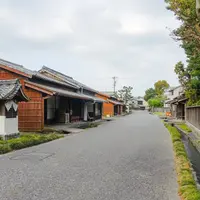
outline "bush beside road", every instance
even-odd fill
[[[22,149],[24,148],[33,146],[48,142],[64,137],[62,134],[50,133],[52,134],[40,134],[34,133],[36,134],[31,133],[33,134],[23,134],[18,138],[11,139],[7,140],[0,140],[0,154],[4,154],[15,150]]]
[[[197,188],[197,186],[192,173],[191,165],[189,160],[183,143],[181,139],[181,135],[176,128],[166,123],[165,125],[166,127],[170,133],[173,145],[173,147],[175,158],[175,162],[178,179],[179,189],[179,193],[181,197],[182,200],[199,200],[200,198],[200,192]]]

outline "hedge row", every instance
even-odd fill
[[[177,170],[179,189],[179,193],[182,199],[185,200],[200,200],[200,192],[197,188],[197,186],[192,173],[191,165],[189,160],[183,143],[181,139],[181,135],[176,128],[168,124],[165,124],[165,125],[169,131],[172,139],[174,152],[175,156],[176,172]]]
[[[8,153],[9,152],[15,150],[22,149],[28,147],[34,146],[35,145],[39,145],[39,144],[48,142],[53,140],[58,139],[63,137],[64,136],[60,134],[56,134],[52,133],[53,134],[28,134],[22,135],[18,138],[12,139],[5,141],[0,140],[0,154]]]

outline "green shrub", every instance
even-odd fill
[[[4,141],[0,140],[0,154],[3,154],[13,150],[18,150],[23,148],[30,147],[36,145],[38,145],[42,143],[48,142],[53,140],[58,139],[63,137],[63,135],[59,134],[51,133],[53,134],[23,134],[18,138],[8,139],[10,140]]]
[[[8,143],[4,140],[0,140],[0,145],[3,144],[1,145],[6,144]]]
[[[186,200],[200,200],[200,192],[197,188],[196,183],[193,176],[189,159],[188,158],[184,145],[181,140],[181,135],[176,128],[166,123],[165,124],[165,125],[169,131],[172,139],[174,152],[175,156],[176,172],[177,170],[179,189],[179,193],[181,197],[181,199]]]
[[[23,135],[20,137],[21,141],[27,145],[28,146],[32,146],[37,145],[43,142],[41,141],[40,136],[39,134],[26,134],[28,135]]]
[[[158,117],[163,117],[167,115],[163,112],[154,112],[153,114],[160,116]]]
[[[12,151],[12,150],[8,144],[0,144],[0,154],[4,154],[9,152]]]
[[[193,131],[185,124],[183,123],[178,125],[179,127],[180,128],[187,133],[191,133]]]
[[[21,149],[26,147],[26,146],[22,141],[21,139],[11,139],[11,141],[10,139],[8,143],[9,145],[12,150],[16,150]]]

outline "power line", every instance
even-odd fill
[[[113,78],[112,76],[113,82],[114,94],[116,91],[117,78],[115,75]]]

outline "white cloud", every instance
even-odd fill
[[[147,34],[153,31],[157,31],[152,26],[151,22],[154,21],[155,24],[155,20],[144,15],[124,14],[126,15],[122,16],[120,20],[121,24],[122,27],[120,31],[123,33],[128,34],[138,35],[141,34]],[[161,27],[158,26],[154,26],[156,27],[156,29]]]
[[[33,69],[38,69],[44,64],[75,77],[89,85],[99,90],[112,89],[112,76],[118,76],[118,89],[124,85],[134,85],[134,91],[136,95],[142,95],[145,89],[150,86],[158,79],[166,79],[172,84],[177,84],[177,80],[173,70],[173,65],[180,60],[185,58],[183,52],[173,40],[169,37],[169,31],[166,27],[173,28],[178,27],[178,23],[170,12],[166,10],[164,2],[157,0],[146,0],[142,1],[130,0],[33,0],[2,0],[0,3],[0,57],[22,64]]]

